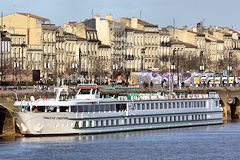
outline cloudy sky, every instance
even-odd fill
[[[99,13],[103,17],[109,13],[113,13],[113,18],[140,16],[140,10],[141,10],[142,19],[157,24],[162,27],[174,24],[172,23],[174,18],[176,26],[192,26],[203,20],[205,25],[218,25],[232,27],[240,31],[239,13],[240,13],[239,9],[240,1],[238,0],[164,0],[0,0],[0,11],[5,15],[14,12],[27,12],[42,16],[50,19],[52,23],[59,25],[69,21],[80,21],[92,17],[92,9],[94,14]]]

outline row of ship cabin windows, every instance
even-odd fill
[[[103,104],[101,105],[93,105],[77,106],[72,106],[72,112],[98,112],[111,111],[115,111],[119,112],[123,111],[127,109],[127,105],[125,104]]]
[[[176,122],[193,121],[206,120],[207,118],[207,114],[196,114],[192,115],[184,115],[166,116],[162,116],[137,118],[131,118],[117,119],[99,120],[89,120],[77,121],[75,125],[75,128],[97,127],[115,126],[122,125],[132,125],[151,124],[163,123],[172,122]]]
[[[55,112],[112,112],[122,112],[126,110],[127,108],[127,104],[101,104],[99,105],[87,105],[79,106],[63,107],[63,106],[59,108],[59,111],[57,111],[57,107],[51,107],[49,108],[54,108],[48,111]],[[185,102],[173,102],[149,103],[138,103],[134,104],[133,108],[131,109],[136,110],[150,110],[165,109],[169,109],[188,108],[201,108],[206,107],[206,101],[193,101],[191,102],[187,101]],[[50,107],[38,107],[39,112],[40,111]],[[216,102],[216,106],[219,106],[219,102],[217,100]]]
[[[195,101],[189,102],[185,101],[187,102],[170,102],[162,103],[138,103],[134,104],[134,108],[132,109],[141,110],[145,110],[164,109],[168,109],[187,108],[193,108],[206,107],[206,101]],[[93,105],[75,106],[71,106],[71,112],[107,112],[112,111],[121,112],[126,110],[127,108],[127,104],[103,104],[101,105]],[[60,112],[69,112],[69,107],[60,107]],[[218,105],[217,103],[216,105]],[[53,111],[54,113],[54,110]]]
[[[184,102],[174,102],[158,103],[148,103],[142,104],[144,103],[138,103],[134,104],[134,108],[138,110],[142,110],[157,109],[167,109],[184,108],[193,108],[206,107],[206,101],[186,101]]]

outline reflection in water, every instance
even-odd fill
[[[240,144],[236,143],[240,138],[240,123],[228,123],[223,125],[207,126],[188,128],[167,129],[161,130],[154,130],[130,132],[114,133],[94,135],[68,136],[44,137],[21,137],[14,139],[6,139],[0,140],[0,159],[21,159],[19,160],[32,159],[38,160],[45,159],[94,159],[110,159],[108,160],[117,159],[138,159],[142,160],[149,159],[239,159],[239,152]]]
[[[20,137],[15,139],[22,142],[51,142],[70,141],[91,141],[109,139],[120,139],[118,138],[124,139],[128,138],[139,137],[150,136],[158,134],[172,134],[187,133],[192,131],[203,130],[207,131],[209,127],[207,126],[202,126],[204,127],[177,128],[173,129],[153,130],[135,131],[131,132],[121,132],[115,133],[99,134],[87,135],[63,136],[55,136],[35,137]],[[221,126],[217,126],[215,127],[219,127]]]

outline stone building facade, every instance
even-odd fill
[[[12,74],[12,78],[10,78],[10,80],[17,81],[22,80],[20,79],[24,80],[23,75],[21,78],[21,74],[26,74],[22,71],[25,70],[26,70],[27,66],[26,62],[27,57],[26,52],[26,47],[23,45],[26,40],[26,36],[22,34],[10,34],[11,38],[11,44],[12,42],[11,49],[11,56],[12,62],[11,66],[13,70]]]
[[[11,74],[8,73],[11,72],[12,72],[12,68],[11,49],[11,39],[9,37],[9,33],[8,33],[5,31],[0,31],[0,83],[2,84],[3,81],[7,79],[8,79]]]
[[[225,27],[221,27],[211,26],[207,28],[202,25],[196,27],[190,28],[175,28],[174,31],[171,29],[169,30],[175,39],[196,46],[197,59],[195,60],[199,61],[202,59],[204,60],[205,70],[210,71],[216,71],[220,72],[224,70],[229,70],[229,66],[231,71],[234,70],[236,71],[239,70],[239,65],[237,64],[239,60],[239,44],[240,40],[239,37],[240,33],[232,29]],[[199,29],[200,26],[203,29]]]
[[[9,54],[5,54],[7,59],[6,61],[12,70],[7,76],[5,73],[5,79],[17,81],[31,81],[31,75],[34,70],[40,70],[40,78],[48,80],[55,79],[59,77],[67,77],[73,74],[80,73],[84,75],[90,80],[97,76],[104,78],[105,75],[112,76],[121,73],[126,75],[133,71],[141,72],[139,71],[155,70],[165,72],[169,71],[171,64],[176,64],[179,72],[192,71],[190,70],[200,71],[199,66],[204,65],[204,71],[221,71],[232,66],[232,70],[239,70],[238,62],[240,47],[240,33],[232,29],[225,27],[219,27],[211,26],[207,28],[200,24],[192,28],[185,27],[181,28],[172,27],[160,28],[156,25],[135,17],[113,19],[111,13],[104,18],[102,18],[98,15],[80,22],[70,22],[66,23],[61,27],[57,27],[46,18],[28,13],[13,13],[3,17],[4,29],[11,45]],[[196,64],[189,64],[194,61]]]
[[[41,78],[49,79],[53,78],[55,72],[56,64],[55,60],[56,54],[55,50],[56,46],[55,47],[56,41],[56,29],[55,25],[51,24],[49,19],[28,13],[13,13],[3,17],[3,22],[5,27],[4,30],[14,35],[25,35],[25,38],[21,45],[25,45],[26,52],[22,58],[24,62],[22,63],[24,67],[21,67],[21,72],[23,72],[29,76],[32,74],[31,69],[40,70]],[[27,58],[34,60],[30,63]],[[20,78],[23,79],[23,77]]]

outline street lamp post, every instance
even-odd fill
[[[81,55],[82,57],[81,53],[81,49],[79,47],[79,67],[78,65],[79,75],[81,72]]]
[[[232,68],[233,67],[229,65],[227,66],[228,80],[228,85],[230,85],[230,80],[229,82],[230,78],[229,77],[231,76]]]
[[[17,63],[16,58],[13,64],[14,70],[14,80],[17,81],[17,76],[18,62]]]
[[[24,49],[26,46],[25,42],[24,41],[21,45],[22,51],[21,63],[21,67],[20,78],[20,84],[22,80],[22,74],[24,67],[23,68],[24,64],[24,58],[23,60],[24,56],[23,58],[24,50]],[[20,68],[20,65],[19,66]]]
[[[145,52],[145,48],[142,48],[141,51],[141,70],[143,73],[144,69],[144,58]]]
[[[232,52],[229,52],[228,59],[228,65],[227,69],[228,73],[228,75],[229,77],[231,73],[232,75],[231,71],[232,72],[231,60],[232,58]]]
[[[171,69],[173,73],[173,74],[172,78],[174,75],[175,73],[174,72],[176,68],[177,67],[178,67],[178,63],[176,67],[175,62],[176,51],[178,50],[174,49],[173,51],[173,58],[172,59],[173,63],[171,65]],[[178,76],[177,78],[177,84],[178,82]],[[172,79],[172,84],[173,82],[173,78]],[[177,69],[178,69],[179,68],[177,68]],[[172,85],[173,87],[173,84]]]
[[[179,56],[180,58],[179,53],[180,50],[173,50],[175,51],[174,54],[174,56],[176,51],[177,53],[176,52],[177,56],[177,67],[176,65],[177,69],[177,85],[179,89],[180,87],[180,69],[179,71],[180,67],[180,63]]]
[[[201,51],[200,54],[200,68],[199,69],[200,73],[203,73],[205,69],[203,62],[203,51]]]
[[[171,82],[172,80],[171,87],[171,92],[173,92],[174,85],[173,87],[174,84],[173,81],[174,75],[174,71],[176,68],[175,63],[172,63],[170,67],[170,68],[172,75]]]

